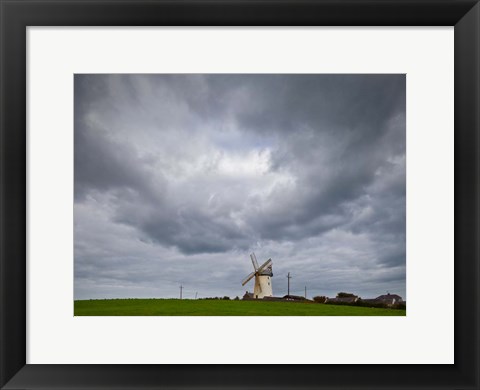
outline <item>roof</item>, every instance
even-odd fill
[[[386,295],[382,295],[374,299],[379,300],[394,300],[392,299],[403,301],[402,297],[396,294],[384,294]]]

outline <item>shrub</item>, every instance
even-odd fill
[[[339,302],[328,300],[325,303],[325,304],[336,305],[354,306],[357,304],[353,302]]]
[[[319,303],[325,303],[327,299],[327,297],[325,296],[317,296],[313,297],[314,302]]]
[[[354,304],[357,306],[365,307],[382,308],[387,308],[389,307],[386,303],[382,302],[367,302],[360,299]]]
[[[340,292],[337,294],[337,298],[348,298],[352,297],[356,298],[358,296],[352,293]]]
[[[393,309],[406,310],[406,304],[402,302],[400,303],[394,304],[392,307]]]

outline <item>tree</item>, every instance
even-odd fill
[[[352,293],[343,292],[340,292],[337,294],[337,298],[355,298],[358,296]]]

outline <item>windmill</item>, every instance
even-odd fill
[[[253,252],[250,256],[254,268],[254,272],[250,273],[242,282],[242,287],[254,277],[255,277],[254,294],[254,298],[262,298],[266,296],[273,296],[271,278],[273,276],[272,267],[272,261],[273,260],[269,259],[263,264],[259,267],[256,257]]]

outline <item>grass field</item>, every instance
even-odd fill
[[[81,316],[405,316],[407,311],[401,310],[332,305],[309,303],[281,302],[244,301],[212,300],[189,300],[167,299],[113,299],[111,300],[80,300],[74,302],[74,316]]]

